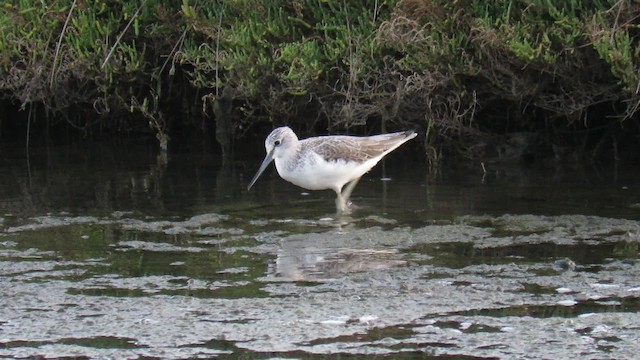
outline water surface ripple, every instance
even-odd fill
[[[449,170],[433,178],[409,160],[381,166],[362,180],[352,197],[358,208],[349,216],[335,216],[332,192],[305,192],[273,176],[265,176],[250,194],[244,190],[255,164],[234,163],[222,165],[202,154],[178,153],[170,155],[168,164],[160,163],[146,146],[130,147],[99,144],[88,149],[70,147],[32,150],[27,164],[20,149],[8,149],[0,166],[0,203],[2,207],[0,245],[0,356],[5,358],[60,357],[116,358],[263,357],[325,357],[338,354],[347,359],[368,356],[490,358],[634,358],[640,351],[640,252],[638,173],[586,169],[496,167],[488,174],[476,169]]]

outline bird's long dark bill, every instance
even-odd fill
[[[273,149],[272,151],[268,153],[265,157],[256,174],[248,186],[247,189],[249,191],[259,177],[264,171],[268,166],[273,159]]]

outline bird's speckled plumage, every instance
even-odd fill
[[[411,136],[414,132],[403,132],[378,135],[367,137],[341,136],[327,136],[311,138],[303,140],[300,145],[303,152],[307,149],[313,151],[328,161],[344,160],[349,161],[363,162],[381,155],[395,148],[400,145],[402,140],[408,140],[407,137]]]
[[[335,191],[338,196],[336,203],[339,212],[346,211],[348,198],[360,177],[374,166],[387,154],[417,135],[414,131],[409,131],[377,135],[366,137],[344,136],[322,136],[299,140],[295,133],[288,127],[280,127],[273,130],[264,142],[267,154],[260,168],[248,187],[249,190],[260,175],[272,160],[275,160],[277,171],[282,178],[305,189],[314,190],[331,189]],[[342,188],[347,184],[349,184],[343,192]]]

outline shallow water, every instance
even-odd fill
[[[0,356],[10,358],[51,357],[127,358],[244,357],[321,357],[340,354],[345,358],[392,354],[396,357],[523,358],[633,358],[640,350],[640,261],[640,172],[633,167],[576,167],[550,164],[532,167],[504,166],[472,164],[444,169],[437,177],[429,174],[407,149],[400,149],[362,180],[352,195],[357,209],[349,216],[336,216],[332,192],[307,192],[279,179],[273,168],[266,172],[249,194],[245,189],[262,158],[226,164],[203,152],[181,151],[170,154],[167,164],[157,159],[154,144],[117,143],[35,148],[4,148],[0,160],[0,303]]]

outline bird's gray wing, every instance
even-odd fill
[[[366,137],[344,136],[326,136],[307,139],[303,141],[301,145],[313,151],[323,158],[328,161],[333,161],[340,160],[362,162],[382,155],[394,149],[409,139],[413,137],[415,133],[411,131],[385,134]]]

